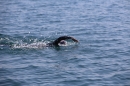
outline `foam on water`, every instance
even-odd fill
[[[43,48],[47,46],[45,42],[36,42],[38,43],[26,44],[28,43],[20,44],[14,44],[12,48],[14,48],[18,49],[19,47],[19,49],[26,48],[32,48],[36,49],[40,48],[38,49]]]

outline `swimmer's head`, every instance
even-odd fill
[[[61,40],[59,44],[62,45],[66,45],[68,43],[64,40]]]

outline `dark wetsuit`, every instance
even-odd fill
[[[58,45],[62,39],[63,40],[71,39],[76,42],[77,42],[79,41],[73,38],[74,37],[66,36],[62,36],[58,38],[53,42],[51,43],[46,44],[49,46],[60,46]]]

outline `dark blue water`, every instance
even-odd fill
[[[0,3],[0,86],[130,86],[130,0],[1,0]],[[60,36],[65,35],[72,36],[79,40],[80,43],[76,44],[72,42],[69,43],[69,45],[57,48],[53,47],[47,47],[41,46],[47,43],[53,41]]]

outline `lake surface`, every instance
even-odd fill
[[[130,86],[130,0],[1,0],[0,3],[0,86]],[[41,46],[47,43],[53,41],[57,38],[64,35],[71,36],[79,40],[78,45],[71,41],[68,41],[68,46],[54,47],[49,47]]]

